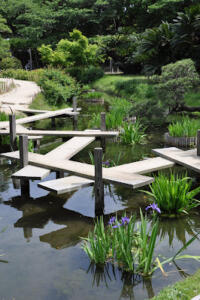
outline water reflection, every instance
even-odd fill
[[[148,298],[152,298],[155,295],[152,283],[152,279],[151,277],[147,277],[145,278],[139,275],[135,275],[127,272],[124,272],[115,266],[109,263],[108,263],[104,266],[97,266],[94,264],[90,264],[86,272],[86,273],[90,273],[92,276],[92,286],[95,287],[99,287],[102,283],[109,289],[112,281],[120,281],[122,285],[122,286],[119,299],[128,299],[132,300],[137,299],[137,295],[135,298],[134,292],[134,288],[138,285],[142,285],[148,296]]]
[[[173,243],[179,241],[180,241],[183,246],[185,245],[188,239],[187,236],[192,237],[196,235],[198,226],[199,224],[198,217],[194,218],[187,216],[171,219],[164,219],[160,220],[158,232],[159,240],[163,240],[168,238],[170,248],[174,246]]]
[[[15,222],[14,227],[23,228],[24,238],[29,242],[33,234],[33,228],[44,228],[51,221],[55,224],[59,225],[63,225],[67,227],[48,233],[40,236],[40,241],[50,244],[52,248],[60,249],[76,245],[80,240],[80,236],[86,236],[93,225],[93,219],[82,215],[78,213],[69,210],[63,207],[63,206],[72,195],[74,193],[70,193],[64,198],[60,198],[52,196],[51,194],[47,196],[38,198],[36,199],[32,198],[14,197],[9,201],[5,201],[4,204],[11,206],[22,212],[22,217]]]

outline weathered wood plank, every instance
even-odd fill
[[[110,137],[114,137],[119,135],[119,132],[115,131],[96,131],[92,130],[82,131],[60,131],[54,130],[56,131],[46,130],[29,130],[29,136],[36,136],[40,135],[47,136],[70,137],[77,136],[83,137],[81,136],[88,137]],[[22,135],[27,134],[27,132],[23,130],[17,130],[16,135]],[[10,131],[6,130],[0,130],[0,135],[8,135]]]
[[[67,108],[65,109],[64,109],[53,111],[49,111],[45,113],[43,113],[36,115],[23,118],[18,119],[16,120],[16,124],[24,124],[33,122],[45,119],[52,118],[57,116],[64,115],[73,116],[79,114],[79,112],[73,112]],[[9,123],[6,121],[2,121],[4,122],[0,122],[0,128],[4,128],[9,126]]]
[[[158,155],[165,158],[170,160],[176,163],[193,170],[199,173],[200,171],[200,157],[198,156],[197,155],[197,149],[195,149],[184,151],[175,147],[169,147],[171,148],[155,149],[151,150]]]
[[[57,171],[63,171],[79,176],[86,178],[93,179],[94,181],[94,166],[88,164],[72,161],[53,161],[47,158],[42,155],[34,153],[29,153],[29,164]],[[137,174],[131,174],[119,172],[107,169],[108,168],[103,168],[103,181],[106,182],[121,184],[129,187],[136,188],[152,183],[154,179],[151,177],[144,176]],[[19,159],[19,152],[10,152],[1,154],[2,157],[13,159]]]
[[[56,160],[60,160],[69,159],[73,157],[76,154],[87,146],[95,140],[95,137],[76,137],[72,138],[63,144],[49,152],[44,156],[50,158],[48,159]]]
[[[143,174],[152,172],[167,168],[170,168],[174,166],[174,163],[170,161],[160,157],[155,157],[157,158],[149,158],[145,160],[135,162],[121,165],[114,167],[109,168],[109,169],[114,171],[115,170],[121,172],[129,173],[131,174],[135,173],[139,174]]]
[[[50,170],[42,168],[36,167],[29,165],[28,165],[16,172],[11,176],[12,178],[21,179],[23,178],[35,180],[41,180],[48,176],[50,174]]]
[[[47,181],[39,183],[38,182],[38,186],[46,190],[54,192],[57,194],[61,194],[72,191],[80,189],[80,188],[92,185],[94,182],[95,181],[91,180],[76,176],[70,176],[68,177],[62,178],[54,180]]]

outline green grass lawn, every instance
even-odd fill
[[[119,81],[121,82],[130,80],[134,80],[138,81],[142,80],[143,81],[148,79],[144,76],[128,75],[106,75],[103,77],[91,84],[91,87],[97,90],[113,95],[117,94],[116,93],[115,87],[115,83]]]
[[[162,290],[158,295],[151,299],[154,300],[189,300],[196,296],[200,294],[200,268],[195,274],[182,281],[180,281],[171,286],[168,287]]]
[[[30,105],[29,108],[31,109],[48,110],[52,111],[61,109],[66,108],[71,106],[70,103],[63,104],[62,106],[56,107],[58,106],[53,106],[48,104],[47,101],[45,101],[44,95],[42,93],[38,93],[40,94],[37,94],[33,101]]]

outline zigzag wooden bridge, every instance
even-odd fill
[[[152,177],[141,175],[162,169],[172,167],[175,163],[162,158],[152,158],[142,161],[127,164],[111,168],[102,168],[102,148],[94,148],[94,154],[95,166],[89,164],[72,161],[71,158],[80,151],[94,141],[96,137],[100,137],[105,144],[105,137],[116,137],[118,132],[105,131],[105,113],[101,114],[101,126],[102,130],[68,131],[39,131],[24,129],[20,124],[25,124],[27,120],[36,121],[36,117],[43,117],[47,118],[47,113],[38,113],[38,115],[21,119],[14,121],[12,115],[10,118],[10,125],[6,124],[5,129],[1,130],[0,134],[9,134],[13,145],[15,144],[16,135],[20,135],[20,150],[1,154],[1,156],[11,159],[20,160],[20,165],[21,169],[12,175],[12,179],[20,179],[22,196],[29,194],[29,180],[40,180],[49,175],[50,171],[57,171],[57,179],[49,181],[39,182],[38,186],[49,191],[59,194],[69,192],[94,184],[95,190],[95,211],[96,215],[102,213],[104,208],[104,183],[120,184],[127,187],[136,188],[150,184],[154,180]],[[72,138],[55,149],[44,155],[28,152],[28,136],[39,136],[47,135],[67,137],[72,136]],[[52,113],[57,116],[62,111],[57,111]],[[65,171],[71,176],[64,177]],[[53,115],[48,113],[49,116]]]

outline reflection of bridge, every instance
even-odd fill
[[[24,237],[28,240],[32,237],[32,229],[37,228],[44,228],[49,221],[59,225],[64,225],[68,227],[66,227],[40,236],[40,241],[48,243],[54,248],[58,249],[65,248],[70,246],[75,245],[80,241],[80,236],[87,236],[88,232],[92,227],[93,223],[93,219],[82,215],[64,208],[63,206],[73,193],[69,193],[67,198],[56,197],[51,195],[35,199],[31,198],[27,199],[20,197],[15,197],[10,201],[5,202],[3,203],[13,207],[20,211],[22,211],[23,215],[13,226],[23,228],[24,233]]]

